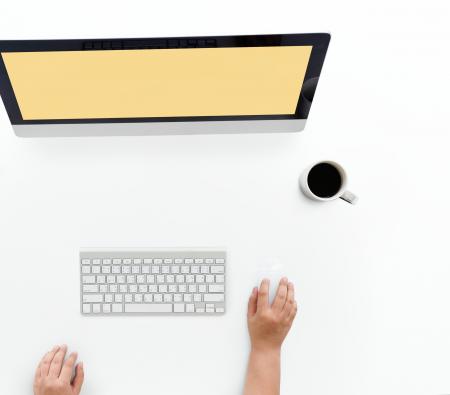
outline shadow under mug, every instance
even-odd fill
[[[356,195],[346,189],[347,187],[347,175],[345,171],[342,166],[337,163],[333,161],[326,160],[313,163],[304,170],[301,175],[299,181],[300,188],[304,194],[304,195],[313,200],[324,202],[334,200],[339,198],[349,203],[354,204],[356,203],[358,199]],[[308,184],[308,176],[311,170],[317,165],[323,163],[328,164],[334,167],[338,171],[341,178],[341,184],[339,189],[333,196],[329,197],[322,197],[318,196],[312,192]]]

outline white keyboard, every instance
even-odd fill
[[[172,314],[223,314],[225,310],[225,278],[226,252],[218,250],[197,250],[193,251],[172,249],[174,250],[148,251],[84,251],[80,251],[81,312],[86,315],[143,314],[165,313]]]

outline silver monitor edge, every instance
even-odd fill
[[[241,133],[266,133],[297,132],[303,130],[306,123],[306,119],[291,119],[289,120],[259,120],[225,121],[183,122],[152,122],[118,123],[48,124],[13,125],[14,133],[20,137],[77,137],[100,136],[136,136],[159,135],[210,134]]]

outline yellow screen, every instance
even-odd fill
[[[273,115],[294,114],[311,52],[312,46],[282,46],[278,47],[255,47],[125,50],[25,52],[9,52],[2,55],[21,113],[24,120],[164,117],[205,116]]]

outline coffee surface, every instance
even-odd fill
[[[321,198],[328,198],[332,197],[338,193],[341,187],[342,183],[342,179],[340,173],[333,165],[326,163],[319,163],[312,168],[309,172],[307,180],[309,188],[313,194]]]

